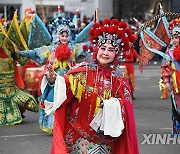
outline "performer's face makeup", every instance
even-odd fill
[[[105,67],[111,66],[109,65],[113,62],[116,55],[116,51],[115,48],[110,44],[106,43],[102,45],[99,47],[99,49],[97,55],[97,59],[102,66]]]
[[[59,36],[60,43],[64,44],[68,44],[69,40],[69,34],[68,36],[67,32],[63,31],[65,32],[60,33]]]
[[[173,35],[172,38],[173,45],[176,47],[179,45],[180,45],[180,37],[177,35]]]

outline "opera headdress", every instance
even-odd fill
[[[49,22],[48,27],[49,32],[52,34],[53,42],[57,42],[59,41],[57,35],[61,34],[62,32],[66,32],[70,37],[70,41],[74,39],[74,34],[75,26],[72,21],[72,19],[68,18],[70,17],[64,18],[60,16],[59,16],[55,18]]]
[[[113,47],[114,46],[116,51],[126,51],[130,49],[130,43],[134,43],[136,39],[136,37],[132,30],[129,28],[127,23],[123,21],[118,21],[120,20],[114,19],[111,20],[107,18],[103,20],[102,24],[98,23],[95,23],[89,32],[90,36],[90,42],[97,45],[98,46],[102,46],[100,45],[107,43],[111,43]]]
[[[169,23],[169,30],[171,34],[172,35],[176,35],[180,36],[180,18],[177,18],[175,19]]]

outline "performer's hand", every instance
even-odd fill
[[[56,79],[56,75],[54,70],[53,69],[52,65],[49,65],[47,68],[49,73],[46,74],[46,77],[48,81],[50,84],[54,84],[54,83]]]

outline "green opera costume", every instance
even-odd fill
[[[20,32],[16,29],[17,27],[17,20],[14,27],[13,23],[11,25],[9,29],[8,34],[2,24],[0,22],[0,126],[7,125],[12,125],[17,124],[22,122],[22,114],[19,109],[26,109],[30,111],[37,112],[38,112],[38,104],[33,96],[28,93],[22,89],[24,84],[23,83],[17,67],[17,62],[19,62],[19,64],[24,65],[27,61],[27,59],[20,56],[17,56],[14,52],[14,44],[15,44],[19,47],[23,48],[23,47],[22,43],[18,37],[20,35],[16,35]],[[14,22],[14,20],[13,19],[12,23]]]
[[[19,106],[23,108],[31,111],[38,112],[38,105],[35,100],[34,97],[23,90],[18,88],[16,84],[15,83],[14,74],[15,76],[15,70],[14,61],[11,57],[9,58],[0,58],[0,126],[3,125],[13,125],[19,123],[23,122],[22,121],[21,112],[20,114]]]

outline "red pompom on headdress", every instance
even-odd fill
[[[94,32],[94,36],[97,37],[100,35],[102,35],[102,33],[101,29],[96,29]]]
[[[102,26],[101,29],[102,32],[107,33],[109,32],[107,31],[109,31],[107,26]]]
[[[123,30],[118,30],[117,33],[118,37],[121,38],[125,36],[125,34]]]
[[[132,43],[133,43],[137,40],[137,36],[135,34],[131,34],[129,37],[129,41]]]
[[[88,46],[87,45],[83,45],[83,47],[82,47],[84,51],[87,51],[88,50]]]
[[[129,35],[130,35],[134,32],[129,28],[125,28],[127,29],[124,29],[124,32],[128,34]]]
[[[114,18],[111,22],[111,25],[119,26],[119,20],[115,19]]]
[[[103,25],[111,25],[111,20],[108,18],[107,18],[103,20]]]
[[[118,27],[112,26],[110,26],[109,29],[109,34],[115,34],[117,31]]]
[[[125,29],[127,27],[127,23],[122,21],[120,22],[119,23],[119,28],[121,28]]]
[[[91,36],[95,35],[94,34],[95,29],[90,29],[89,34]]]
[[[93,28],[96,29],[100,27],[100,23],[94,23]]]
[[[90,46],[88,48],[90,52],[93,52],[93,48],[94,47]]]

